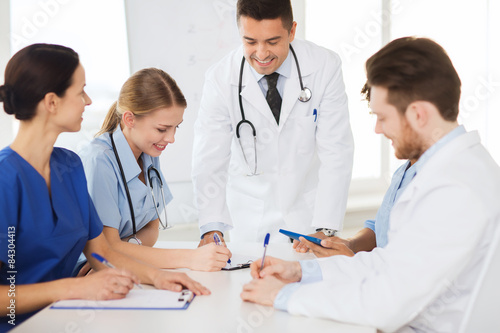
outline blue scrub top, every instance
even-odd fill
[[[121,238],[130,236],[133,232],[130,210],[124,185],[117,160],[113,151],[109,133],[105,133],[96,138],[79,153],[83,163],[88,183],[89,192],[93,200],[97,211],[104,225],[117,229]],[[161,172],[159,158],[144,154],[141,155],[146,185],[139,179],[141,170],[125,137],[119,125],[113,135],[114,140],[124,172],[133,205],[137,232],[151,221],[158,217],[154,206],[147,175],[148,168],[152,165],[158,170],[162,179],[166,205],[172,200],[172,195]],[[151,172],[155,199],[162,222],[164,223],[163,203],[159,183],[155,173]]]
[[[87,241],[100,235],[103,227],[88,193],[83,167],[78,155],[66,149],[54,148],[50,161],[50,194],[44,178],[25,160],[8,146],[0,151],[0,260],[2,264],[0,271],[0,284],[5,285],[10,284],[9,276],[15,275],[15,285],[43,282],[70,277],[75,264]],[[0,332],[14,327],[8,323],[9,317],[1,317],[0,322]],[[16,325],[34,313],[23,315],[16,315]],[[9,253],[9,248],[16,251]],[[13,266],[8,263],[10,258]]]

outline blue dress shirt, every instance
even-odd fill
[[[12,275],[16,286],[50,281],[70,277],[74,266],[87,241],[100,235],[103,228],[102,224],[87,191],[87,185],[81,161],[75,153],[61,148],[54,148],[50,160],[50,192],[43,177],[25,160],[9,146],[0,151],[0,263],[0,285],[10,285]],[[15,327],[8,323],[10,317],[0,317],[0,332],[2,332]],[[15,315],[15,325],[19,324],[35,313]]]
[[[382,203],[377,212],[375,220],[365,220],[365,227],[371,229],[375,234],[377,247],[385,247],[388,241],[389,219],[390,213],[395,202],[416,174],[416,165],[420,162],[418,161],[410,166],[410,161],[407,161],[397,169],[393,175],[390,185],[385,195]]]
[[[440,149],[445,145],[466,132],[464,126],[458,126],[438,141],[424,152],[417,162],[405,171],[405,168],[409,165],[409,161],[404,164],[395,172],[389,189],[384,198],[383,204],[377,213],[376,220],[372,223],[370,219],[364,223],[366,227],[374,226],[377,239],[377,246],[380,246],[379,241],[384,247],[387,243],[387,233],[390,227],[389,222],[390,211],[394,204],[406,187],[426,162]],[[296,283],[289,284],[283,287],[277,296],[274,303],[274,307],[286,311],[289,298],[299,288],[301,283],[309,283],[322,280],[322,276],[321,269],[317,260],[300,261],[303,278],[300,283]]]

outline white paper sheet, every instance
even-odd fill
[[[125,298],[117,300],[96,301],[90,300],[64,300],[54,303],[51,307],[51,309],[108,309],[133,310],[142,309],[159,310],[182,309],[186,309],[194,297],[194,295],[191,291],[185,290],[181,292],[176,292],[164,290],[150,289],[132,289]]]

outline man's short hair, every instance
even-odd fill
[[[461,90],[461,81],[446,51],[437,43],[427,38],[403,37],[389,43],[367,60],[366,65],[367,81],[361,92],[370,101],[370,88],[375,85],[388,89],[387,102],[397,108],[400,113],[404,114],[409,104],[418,100],[430,102],[435,105],[444,119],[450,121],[456,121],[458,116]]]
[[[238,0],[237,5],[237,21],[239,25],[241,15],[242,16],[249,17],[259,21],[266,19],[272,19],[281,18],[283,27],[290,32],[293,25],[293,14],[290,0]]]

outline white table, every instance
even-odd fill
[[[325,332],[360,333],[377,332],[374,328],[364,327],[339,323],[334,321],[296,316],[269,307],[243,302],[239,296],[243,285],[251,279],[248,269],[214,272],[198,272],[183,269],[190,277],[200,282],[210,289],[212,293],[210,296],[197,296],[187,310],[162,311],[146,310],[54,310],[47,307],[11,331],[16,333],[27,332],[124,332],[215,332],[219,333],[284,332]],[[296,260],[313,258],[313,254],[299,254],[292,249],[291,244],[270,244],[267,251],[268,255],[290,260]],[[258,257],[262,255],[262,244],[228,244],[229,249],[234,253]],[[194,242],[158,242],[155,247],[172,248],[194,248],[198,244]]]

